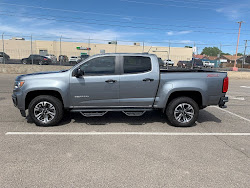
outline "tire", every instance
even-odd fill
[[[39,61],[38,63],[39,65],[43,65],[43,61]]]
[[[31,118],[37,126],[53,126],[58,124],[61,120],[63,116],[64,111],[62,103],[58,98],[52,96],[46,95],[42,95],[35,97],[30,103],[28,108],[29,114]]]
[[[29,63],[25,60],[22,60],[22,64],[27,64]]]
[[[173,126],[182,127],[188,127],[193,126],[196,121],[197,121],[199,114],[199,108],[197,103],[192,99],[188,97],[179,97],[174,99],[168,104],[168,105],[166,109],[166,114],[170,122]]]

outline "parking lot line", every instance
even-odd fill
[[[250,133],[206,133],[192,132],[188,133],[176,132],[168,132],[170,133],[164,132],[8,132],[4,134],[7,135],[71,135],[82,136],[86,136],[91,135],[89,136],[108,135],[129,135],[148,136],[250,136]]]
[[[250,88],[250,86],[241,86],[239,87],[246,88]]]
[[[211,106],[211,107],[219,109],[222,111],[226,112],[237,117],[246,121],[250,122],[250,119],[248,119],[239,115],[229,111],[222,108],[220,108],[216,106]]]
[[[238,97],[226,95],[230,98],[228,99],[239,100],[244,101],[246,99],[243,97]]]

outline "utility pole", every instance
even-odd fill
[[[236,51],[235,63],[234,64],[233,71],[238,71],[238,68],[236,67],[237,61],[237,56],[238,50],[239,40],[240,36],[241,26],[243,22],[244,21],[241,21],[236,23],[239,23],[239,28],[238,37]]]
[[[4,49],[4,31],[2,34],[2,41],[3,55],[3,64],[5,64],[5,61],[4,52],[5,54]]]
[[[249,40],[245,40],[245,46],[243,59],[242,66],[242,68],[244,68],[245,60],[246,51],[247,47],[247,41]]]

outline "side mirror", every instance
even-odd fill
[[[79,67],[76,71],[75,77],[76,76],[78,78],[84,75],[84,73]]]

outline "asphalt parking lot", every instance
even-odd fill
[[[148,112],[141,117],[128,117],[121,113],[108,113],[104,117],[92,118],[83,117],[79,114],[66,114],[60,126],[48,127],[38,127],[28,119],[23,118],[12,103],[11,96],[15,75],[0,74],[0,172],[0,187],[95,187],[220,187],[250,187],[250,84],[250,80],[231,80],[228,94],[230,101],[226,110],[215,107],[209,107],[200,111],[200,115],[196,125],[188,128],[179,128],[170,126],[164,115],[158,112]]]

